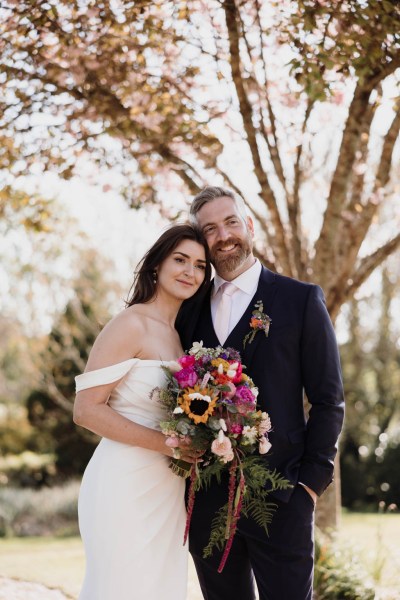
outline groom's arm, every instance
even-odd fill
[[[333,479],[334,458],[337,452],[337,442],[342,427],[344,415],[344,403],[341,370],[338,348],[334,331],[325,303],[323,292],[318,286],[311,286],[304,315],[301,343],[301,363],[304,388],[311,407],[307,425],[305,451],[303,456],[299,474],[299,482],[320,495]]]

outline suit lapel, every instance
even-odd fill
[[[250,330],[250,321],[257,301],[262,300],[265,313],[271,316],[270,312],[277,289],[277,275],[263,267],[261,273],[257,290],[241,318],[229,335],[223,347],[233,347],[237,349],[243,358],[245,363],[250,364],[251,359],[260,341],[265,335],[262,331],[258,332],[251,343],[247,343],[244,349],[243,344],[244,337]],[[218,345],[219,343],[213,328],[210,306],[210,300],[212,284],[203,299],[201,310],[191,312],[186,321],[186,337],[189,341],[189,348],[193,341],[200,341],[196,338],[202,339],[206,337],[209,341],[204,345]]]
[[[278,286],[276,274],[263,267],[260,278],[258,287],[255,295],[250,305],[246,311],[241,321],[244,321],[243,334],[240,341],[240,351],[245,364],[251,364],[252,359],[258,345],[262,339],[266,339],[263,330],[258,331],[251,343],[247,342],[245,347],[243,347],[243,341],[246,334],[250,332],[250,320],[254,309],[255,311],[255,303],[260,300],[263,302],[263,312],[270,316],[272,320],[271,327],[273,327],[273,320],[271,315],[271,311]]]

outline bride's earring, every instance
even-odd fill
[[[156,284],[157,282],[157,272],[158,271],[154,270],[152,276],[153,274],[153,283]]]

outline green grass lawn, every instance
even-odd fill
[[[81,540],[75,537],[58,539],[50,538],[13,538],[0,540],[0,574],[8,577],[40,583],[50,587],[59,588],[73,598],[77,598],[84,571],[84,555]]]
[[[77,598],[84,575],[84,554],[81,540],[77,537],[69,538],[20,538],[0,539],[0,575],[21,580],[42,583],[48,587],[60,589],[72,599]],[[189,569],[188,594],[187,600],[202,600],[202,597],[192,562],[190,560]]]
[[[392,600],[400,600],[400,513],[379,514],[349,513],[343,513],[338,537],[345,545],[353,548],[375,583],[379,592],[379,599]]]
[[[25,580],[42,583],[50,587],[60,588],[72,598],[76,598],[83,578],[84,566],[84,556],[81,542],[78,537],[61,539],[47,538],[13,538],[0,540],[0,575]],[[400,543],[400,514],[376,514],[344,513],[338,537],[347,546],[351,546],[357,554],[378,586],[379,592],[379,599],[396,600],[400,599]],[[188,600],[200,600],[201,597],[192,564],[190,564]]]

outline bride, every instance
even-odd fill
[[[182,545],[186,516],[184,502],[184,480],[174,475],[168,465],[173,450],[165,445],[165,436],[160,432],[159,423],[163,418],[163,409],[150,394],[152,388],[163,385],[167,382],[161,366],[177,358],[183,351],[174,324],[177,313],[183,301],[205,289],[209,282],[211,271],[207,247],[199,233],[191,225],[176,225],[164,232],[142,259],[126,308],[107,324],[95,341],[84,373],[76,377],[75,423],[96,433],[103,438],[96,449],[84,473],[79,499],[79,524],[86,555],[86,573],[79,600],[185,600],[187,584],[187,548]],[[197,456],[188,448],[181,448],[182,458],[192,463]]]

